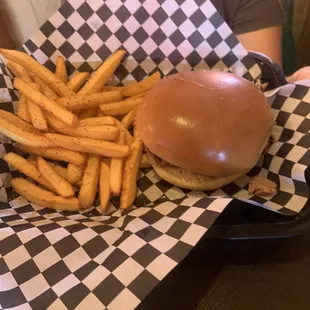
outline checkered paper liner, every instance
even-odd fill
[[[20,175],[0,159],[0,199],[9,203],[0,203],[0,309],[86,309],[134,309],[143,299],[191,250],[233,198],[250,199],[254,203],[261,203],[275,210],[298,212],[305,203],[308,192],[303,173],[309,163],[309,120],[308,87],[288,85],[271,98],[277,122],[276,132],[280,138],[278,143],[274,144],[264,158],[261,172],[280,185],[279,194],[267,200],[246,194],[246,187],[251,174],[215,192],[195,192],[179,189],[159,179],[151,169],[141,171],[138,183],[138,194],[135,203],[138,208],[123,216],[113,211],[117,206],[117,200],[111,199],[111,214],[102,216],[95,208],[82,212],[59,212],[29,203],[15,193],[10,186],[10,179]],[[258,66],[253,62],[209,1],[152,1],[121,1],[109,0],[104,2],[98,0],[88,1],[70,0],[41,28],[37,35],[24,44],[24,50],[53,70],[56,57],[61,54],[66,58],[69,73],[73,75],[77,71],[93,71],[108,55],[120,48],[127,50],[129,55],[117,71],[111,84],[126,84],[144,77],[157,70],[166,75],[180,71],[207,68],[231,71],[253,81],[261,74]],[[18,97],[12,86],[12,77],[5,65],[0,63],[1,108],[13,112]],[[0,154],[15,150],[12,142],[1,136]]]

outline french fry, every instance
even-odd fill
[[[101,117],[87,118],[79,121],[79,125],[84,126],[99,126],[106,125],[115,126],[115,122],[113,117],[109,116],[103,116]]]
[[[114,120],[116,124],[116,127],[117,125],[122,133],[122,130],[125,134],[126,140],[126,144],[130,146],[133,140],[133,138],[128,130],[129,129],[126,129],[122,123],[116,118],[114,118]]]
[[[161,77],[159,72],[155,72],[155,73],[143,80],[135,84],[132,84],[124,87],[123,90],[123,94],[125,97],[134,96],[146,91],[150,89],[155,85],[157,84]]]
[[[56,65],[55,76],[59,79],[65,83],[69,82],[68,81],[68,77],[67,70],[65,64],[64,58],[62,56],[58,56],[56,60]]]
[[[107,211],[108,206],[110,197],[110,188],[109,184],[110,176],[110,169],[106,162],[101,161],[100,171],[99,188],[100,204],[100,208],[103,213]]]
[[[136,120],[134,120],[133,125],[133,137],[136,138],[140,138],[140,135],[137,128],[136,124]]]
[[[126,129],[128,129],[133,122],[135,118],[136,114],[136,110],[134,109],[132,110],[124,116],[121,122]]]
[[[14,81],[14,87],[19,90],[29,99],[33,101],[43,108],[45,110],[51,113],[57,117],[64,122],[71,126],[75,125],[77,121],[77,116],[73,114],[67,110],[56,103],[56,102],[49,99],[44,95],[30,86],[30,85],[24,82],[21,79],[17,78]]]
[[[26,82],[28,83],[32,82],[32,79],[30,75],[26,69],[22,66],[14,62],[8,60],[7,65],[11,72],[12,71],[15,76],[20,78]]]
[[[6,112],[8,111],[2,110],[0,108],[0,117],[4,118],[4,119],[20,128],[21,129],[28,132],[38,134],[40,134],[39,130],[35,129],[32,125],[26,122],[12,113]]]
[[[110,181],[109,179],[111,193],[115,196],[119,196],[120,194],[121,187],[122,183],[122,177],[123,173],[124,159],[122,158],[113,158],[111,159],[110,168]],[[125,133],[123,130],[120,134],[119,143],[124,145],[125,141]]]
[[[22,93],[21,95],[18,102],[17,109],[16,113],[18,117],[25,121],[29,123],[31,123],[31,119],[28,108],[27,99]]]
[[[85,168],[85,164],[81,165],[76,165],[69,163],[68,166],[68,180],[71,184],[75,184],[76,183],[80,180],[82,179]]]
[[[37,156],[33,155],[29,155],[27,158],[28,163],[30,163],[30,164],[35,166],[36,167]]]
[[[34,74],[32,74],[32,77],[35,82],[36,83],[41,86],[42,92],[48,99],[49,99],[53,101],[57,100],[59,98],[58,94],[45,83],[44,82],[43,80],[36,75]]]
[[[148,168],[152,167],[149,161],[148,157],[146,153],[144,153],[141,158],[140,167],[140,168],[144,169],[142,168]]]
[[[69,181],[68,174],[68,169],[57,164],[50,162],[49,164],[53,167],[56,172],[64,179],[68,181]],[[70,164],[69,162],[68,166]],[[73,185],[70,181],[69,183],[71,183]]]
[[[100,109],[104,114],[105,115],[109,115],[113,116],[122,115],[129,113],[131,110],[136,109],[141,102],[142,98],[131,98],[120,101],[111,103],[109,103],[100,105]]]
[[[71,181],[69,178],[69,165],[71,165],[71,163],[68,164],[68,168],[63,167],[57,164],[50,162],[49,163],[60,176],[66,180],[72,185],[75,186],[80,187],[81,183],[82,175],[81,177],[78,181],[72,182]],[[28,158],[27,160],[36,167],[36,158],[34,161],[30,161]],[[82,165],[80,165],[85,167],[85,164]],[[77,167],[80,167],[76,165],[74,165]],[[84,170],[83,171],[84,173]]]
[[[23,52],[12,50],[4,49],[0,49],[0,53],[6,58],[21,65],[27,69],[28,71],[32,72],[38,76],[62,97],[68,96],[74,94],[65,83],[57,78],[53,73],[34,59],[30,56]]]
[[[100,109],[97,108],[97,109],[95,117],[103,117],[104,116],[100,110]]]
[[[116,86],[110,85],[106,85],[102,87],[101,92],[111,91],[116,90],[121,90],[125,87],[123,86]]]
[[[74,196],[74,191],[72,185],[58,174],[54,168],[47,162],[42,158],[40,156],[37,160],[37,168],[43,177],[49,181],[59,195],[66,198],[72,196]]]
[[[54,203],[53,205],[55,209],[66,211],[78,211],[80,208],[80,204],[78,199],[74,197],[66,198],[64,198],[60,196],[56,196],[54,199]]]
[[[102,125],[104,126],[82,126],[79,124],[74,128],[69,126],[49,113],[46,113],[46,116],[49,126],[58,132],[64,134],[77,137],[82,137],[101,140],[110,141],[114,141],[118,138],[119,134],[119,128],[112,126]]]
[[[155,72],[155,73],[141,81],[137,83],[132,84],[125,86],[118,87],[112,86],[104,86],[102,90],[105,91],[117,89],[121,89],[124,97],[128,97],[137,95],[145,92],[150,89],[157,84],[161,77],[159,72]]]
[[[86,166],[83,176],[78,198],[80,202],[81,208],[84,209],[91,207],[93,205],[96,195],[96,193],[98,186],[100,167],[101,157],[97,155],[89,155]]]
[[[22,178],[16,178],[11,180],[11,184],[15,191],[23,197],[29,201],[38,205],[39,205],[57,210],[73,211],[77,211],[80,207],[79,201],[76,197],[70,198],[62,198],[64,197],[54,195],[52,192],[45,190]]]
[[[111,158],[115,157],[117,158],[122,157],[126,157],[129,152],[129,147],[126,145],[122,145],[111,142],[92,139],[68,136],[57,134],[48,134],[50,133],[44,135],[54,143],[59,146],[73,151],[95,154]]]
[[[28,105],[28,110],[31,118],[31,122],[32,122],[34,128],[44,131],[47,131],[48,129],[47,123],[45,118],[43,112],[42,108],[36,103],[31,100],[28,99],[27,103]],[[40,91],[40,87],[38,84],[34,83],[30,83],[31,87],[33,87],[35,90]]]
[[[139,139],[134,139],[133,144],[132,142],[130,153],[128,157],[125,162],[122,187],[120,199],[120,209],[124,210],[130,207],[133,203],[135,198],[136,192],[136,184],[139,167],[143,150],[143,142]]]
[[[18,170],[22,173],[48,189],[55,192],[55,188],[50,184],[44,176],[42,176],[35,166],[22,157],[14,153],[10,152],[5,154],[2,158],[9,164]]]
[[[99,93],[88,95],[75,95],[58,99],[56,102],[60,105],[69,110],[74,111],[80,111],[89,108],[94,108],[101,104],[104,104],[113,102],[121,100],[123,96],[122,97],[122,92],[118,90],[115,90],[115,91]]]
[[[120,50],[110,55],[106,60],[97,70],[90,78],[78,93],[80,95],[84,95],[89,94],[98,93],[106,83],[110,77],[115,71],[119,65],[126,52],[122,50]]]
[[[43,148],[55,147],[55,144],[51,141],[46,138],[46,137],[33,133],[24,131],[24,130],[12,123],[11,123],[2,117],[0,115],[0,132],[12,140],[19,143],[24,145],[36,147]]]
[[[103,92],[115,91],[117,90],[122,92],[122,94],[123,94],[123,90],[125,86],[104,86],[103,88]],[[146,97],[144,96],[146,95],[148,91],[146,91],[141,93],[140,93],[136,95],[128,97],[125,98],[124,94],[123,96],[125,100],[134,99]]]
[[[50,159],[61,161],[63,161],[77,165],[81,165],[85,163],[85,159],[84,156],[79,153],[59,147],[49,148],[46,149],[37,147],[31,147],[18,144],[16,147],[20,150],[26,153],[35,155]]]
[[[79,119],[83,119],[95,117],[97,115],[98,107],[91,107],[93,108],[88,108],[83,110],[79,112]]]
[[[75,93],[79,90],[88,78],[89,77],[89,73],[87,72],[80,72],[69,80],[68,84],[67,84],[69,88],[70,89]]]

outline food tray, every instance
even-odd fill
[[[236,200],[230,203],[217,219],[206,235],[204,236],[204,240],[251,239],[284,238],[296,236],[310,232],[310,197],[306,204],[299,214],[288,216],[278,213],[244,202]],[[262,73],[262,79],[268,83],[268,89],[273,89],[282,86],[286,83],[285,75],[281,67],[265,56],[259,53],[253,52],[249,52],[249,56],[257,62],[261,69]],[[310,189],[310,166],[306,171],[306,181]]]

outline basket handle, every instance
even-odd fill
[[[268,82],[268,85],[267,90],[275,89],[276,88],[284,85],[287,84],[285,74],[283,70],[280,65],[279,65],[270,59],[270,58],[263,54],[257,52],[251,51],[249,51],[248,54],[249,57],[256,61],[262,72],[262,78],[264,82]]]

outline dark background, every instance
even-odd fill
[[[191,309],[206,310],[253,310],[283,310],[290,309],[299,310],[310,309],[310,234],[289,239],[273,240],[233,241],[205,241],[201,243],[189,254],[185,260],[174,269],[153,291],[139,306],[137,310],[175,310]]]

